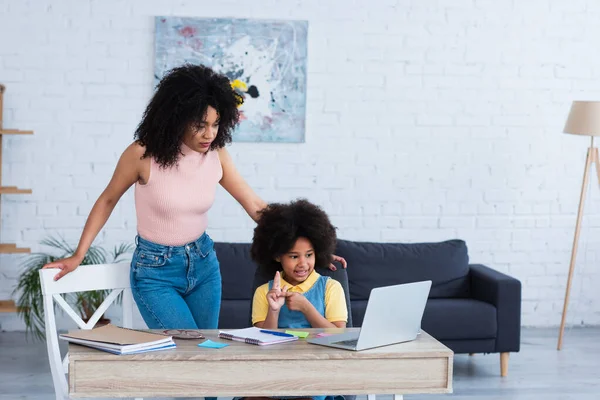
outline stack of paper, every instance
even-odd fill
[[[164,335],[118,327],[110,324],[90,330],[79,330],[70,332],[59,336],[63,340],[120,355],[127,354],[132,354],[173,348],[176,346],[171,336]]]

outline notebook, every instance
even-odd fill
[[[298,337],[294,336],[288,337],[280,336],[261,332],[261,329],[256,327],[250,327],[242,329],[226,331],[220,331],[218,336],[221,338],[236,341],[238,341],[261,346],[283,343],[298,340]]]
[[[103,326],[89,330],[79,330],[60,335],[59,337],[66,341],[109,352],[115,354],[131,354],[172,348],[176,346],[171,336],[136,330],[118,327],[112,324],[108,324]]]

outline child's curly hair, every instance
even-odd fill
[[[251,248],[251,257],[265,272],[274,274],[282,270],[281,264],[274,259],[285,254],[294,246],[298,238],[303,237],[309,240],[313,247],[315,256],[315,268],[327,268],[331,262],[336,243],[336,229],[331,223],[326,213],[319,207],[303,199],[298,199],[287,204],[275,203],[270,204],[260,212],[259,220],[254,232]]]
[[[198,125],[204,119],[208,106],[215,108],[219,117],[219,128],[217,136],[211,145],[210,150],[220,149],[232,141],[232,131],[238,123],[240,116],[238,108],[243,99],[232,87],[228,78],[203,65],[184,64],[167,72],[158,85],[156,92],[147,106],[142,119],[137,128],[134,137],[138,142],[146,148],[144,157],[152,156],[158,164],[164,167],[175,165],[180,155],[180,148],[186,129],[191,125]]]

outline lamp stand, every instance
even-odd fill
[[[571,257],[565,296],[559,335],[557,350],[561,350],[565,323],[571,286],[577,251],[583,212],[591,165],[595,163],[599,183],[600,185],[600,158],[598,148],[594,147],[594,135],[591,138],[591,144],[587,152],[585,167],[578,211],[575,230]]]

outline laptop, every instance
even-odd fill
[[[360,332],[346,333],[308,339],[309,343],[355,351],[357,351],[415,340],[420,332],[421,322],[431,286],[432,280],[374,288],[371,291]]]

